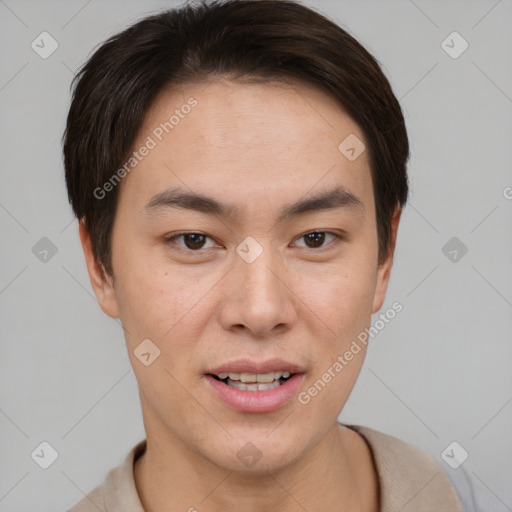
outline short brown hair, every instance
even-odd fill
[[[75,76],[73,94],[63,141],[65,172],[69,200],[78,219],[83,221],[91,235],[93,252],[106,271],[113,276],[111,261],[111,235],[118,197],[118,186],[99,200],[94,194],[125,161],[131,151],[148,109],[164,87],[206,80],[219,76],[259,81],[298,81],[313,85],[336,99],[363,131],[369,153],[375,201],[380,260],[388,253],[391,235],[391,220],[396,207],[405,205],[408,193],[406,164],[409,157],[409,144],[402,111],[388,81],[375,58],[346,31],[319,13],[292,0],[201,0],[145,18],[107,40],[95,52]]]

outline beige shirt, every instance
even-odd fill
[[[394,437],[366,427],[350,425],[343,425],[358,432],[367,442],[373,455],[380,485],[381,512],[464,512],[456,490],[443,470],[430,455],[418,448]],[[142,440],[134,447],[121,465],[109,471],[103,484],[95,488],[68,512],[145,512],[141,504],[135,485],[133,470],[135,461],[146,449],[146,440]]]

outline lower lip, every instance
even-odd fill
[[[262,391],[242,391],[229,386],[209,375],[206,375],[206,380],[221,400],[232,408],[240,412],[253,412],[253,413],[273,411],[285,405],[296,393],[304,377],[304,374],[295,374],[282,384],[274,389]]]

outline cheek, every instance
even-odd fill
[[[187,372],[194,364],[194,342],[198,337],[194,305],[201,298],[187,292],[190,287],[176,283],[176,276],[141,266],[133,260],[129,266],[130,271],[125,275],[120,276],[121,285],[116,289],[119,299],[121,319],[124,329],[128,353],[141,391],[154,409],[158,410],[164,404],[171,409],[178,410],[182,402],[187,403],[190,397],[179,384],[185,382]],[[150,352],[150,363],[146,366],[141,354]],[[175,391],[169,393],[170,388]]]
[[[181,301],[177,301],[177,295],[181,292],[171,289],[171,281],[165,271],[160,270],[147,264],[147,259],[133,254],[132,256],[119,259],[115,268],[117,280],[116,287],[116,296],[121,320],[126,331],[126,337],[130,345],[140,339],[146,338],[159,340],[164,332],[172,328],[183,305],[183,294],[181,294]]]
[[[317,276],[313,279],[308,279],[303,284],[303,294],[306,303],[314,314],[318,316],[332,332],[336,334],[338,339],[341,343],[349,337],[357,334],[359,330],[364,328],[370,320],[376,283],[376,272],[374,266],[362,261],[351,263],[347,262],[329,270],[323,270],[322,275]]]
[[[160,360],[167,368],[172,369],[176,366],[179,359],[181,365],[195,346],[195,340],[200,338],[202,330],[208,318],[206,293],[216,284],[214,278],[200,278],[170,268],[164,264],[148,265],[149,258],[133,256],[125,259],[118,272],[119,283],[116,287],[116,294],[128,348],[131,353],[142,340],[150,339],[158,346],[161,352]]]
[[[358,337],[370,325],[375,277],[365,266],[365,271],[352,267],[344,271],[331,274],[330,279],[323,281],[313,294],[309,294],[306,302],[310,310],[322,320],[316,324],[326,333],[316,337],[315,363],[302,396],[304,411],[312,417],[324,418],[328,415],[333,421],[339,415],[354,386],[364,362],[367,346]]]

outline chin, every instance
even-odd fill
[[[233,435],[227,446],[209,447],[208,453],[204,454],[212,463],[223,469],[243,475],[261,476],[282,471],[297,461],[303,456],[308,444],[304,439],[300,440],[294,435],[284,430],[280,433],[278,428],[272,433],[272,429],[256,434],[246,429]]]

